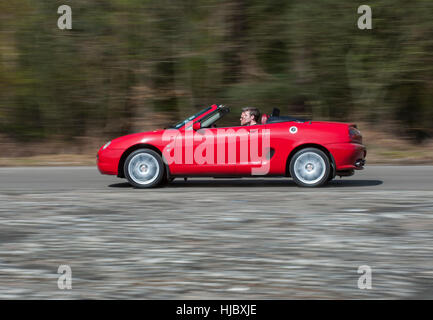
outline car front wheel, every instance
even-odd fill
[[[164,175],[164,167],[163,162],[159,154],[152,150],[148,149],[138,149],[130,154],[127,158],[124,165],[124,170],[125,176],[131,185],[137,188],[149,188],[154,187],[160,184]]]
[[[331,168],[329,159],[324,152],[316,148],[305,148],[296,153],[291,160],[290,165],[290,174],[297,185],[304,187],[319,187],[326,183],[330,174]]]

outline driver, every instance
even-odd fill
[[[240,120],[241,122],[241,126],[253,125],[257,125],[259,121],[260,116],[260,112],[257,108],[251,107],[246,107],[242,109],[242,112]]]

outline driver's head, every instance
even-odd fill
[[[257,108],[251,107],[246,107],[242,109],[241,119],[240,117],[241,124],[242,126],[247,125],[254,125],[258,123],[259,121],[260,116],[260,112]]]

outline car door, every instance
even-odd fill
[[[194,154],[194,165],[191,166],[191,173],[195,175],[212,176],[233,176],[236,172],[236,162],[230,161],[229,155],[228,142],[231,137],[231,132],[225,128],[203,128],[194,132],[194,142],[193,146]]]
[[[266,130],[264,125],[255,125],[253,126],[244,126],[217,128],[203,128],[196,131],[192,131],[186,132],[183,145],[185,146],[185,164],[180,168],[178,172],[185,175],[208,176],[239,176],[264,175],[268,171],[263,172],[263,163],[262,159],[265,152],[263,148],[263,138]]]
[[[173,175],[198,176],[232,176],[236,174],[236,161],[232,161],[228,152],[228,142],[232,138],[231,131],[226,128],[202,128],[194,131],[192,123],[181,130],[177,138],[177,144],[181,147],[180,156],[181,161],[170,165],[170,169]]]
[[[252,126],[244,126],[236,128],[236,134],[238,138],[236,145],[238,155],[237,159],[236,174],[241,176],[260,175],[267,175],[267,170],[263,165],[267,163],[265,158],[267,150],[268,133],[264,125],[254,125]]]

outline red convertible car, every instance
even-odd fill
[[[228,107],[213,105],[166,129],[127,135],[108,142],[98,150],[97,159],[98,170],[103,174],[116,175],[121,178],[126,178],[132,186],[139,188],[153,187],[167,183],[177,177],[227,177],[278,176],[291,177],[297,185],[304,187],[319,187],[337,176],[349,176],[354,174],[354,170],[362,170],[365,163],[366,149],[362,142],[362,135],[355,124],[304,120],[279,115],[279,110],[275,108],[271,115],[262,115],[260,124],[245,126],[217,127],[216,123],[230,111]]]

